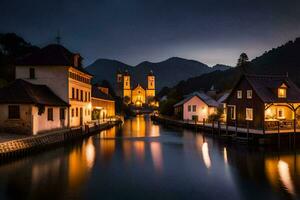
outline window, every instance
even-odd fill
[[[71,112],[71,116],[74,117],[74,109],[72,108]]]
[[[88,108],[88,115],[90,115],[90,110]]]
[[[238,99],[242,99],[242,90],[238,90],[237,93],[237,97]]]
[[[195,111],[196,113],[196,105],[193,105],[192,109],[194,113]]]
[[[278,98],[286,98],[286,88],[279,88],[278,91]]]
[[[53,121],[53,108],[48,108],[48,112],[46,113],[48,113],[48,117],[47,120],[49,121]]]
[[[78,117],[78,108],[76,108],[76,117]]]
[[[80,93],[80,100],[83,101],[83,90],[81,90]]]
[[[76,99],[79,100],[79,91],[80,90],[76,89]]]
[[[230,105],[232,106],[228,106],[230,114],[230,118],[233,120],[237,119],[236,118],[236,106],[234,105]]]
[[[247,99],[252,99],[252,90],[247,90]]]
[[[253,109],[251,108],[246,108],[246,120],[253,120]]]
[[[34,68],[30,68],[29,71],[29,78],[31,79],[35,79],[35,69]]]
[[[75,90],[76,89],[72,88],[72,99],[75,99]]]
[[[20,119],[20,106],[18,105],[9,105],[8,108],[8,118],[11,119]]]
[[[90,101],[90,92],[88,92],[88,101]]]
[[[191,105],[188,105],[188,112],[191,112]]]
[[[85,92],[85,101],[87,101],[87,92]]]
[[[64,120],[65,118],[65,109],[64,108],[60,108],[60,120]]]
[[[282,108],[278,108],[277,112],[278,114],[278,119],[284,119],[285,117],[284,109]]]

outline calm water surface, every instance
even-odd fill
[[[241,145],[229,145],[216,139],[204,137],[201,133],[196,133],[186,130],[168,128],[153,124],[147,116],[139,116],[124,122],[123,126],[105,131],[84,140],[42,153],[5,164],[0,165],[0,199],[231,199],[300,199],[300,154],[293,151],[258,150]]]

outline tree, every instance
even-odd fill
[[[239,58],[237,63],[237,67],[241,67],[245,65],[248,61],[249,59],[246,53],[242,53]]]

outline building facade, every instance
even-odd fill
[[[91,121],[91,111],[92,107],[91,102],[91,81],[92,75],[85,71],[81,65],[82,58],[79,54],[71,52],[64,47],[63,46],[54,44],[55,45],[49,45],[30,55],[16,62],[16,78],[25,80],[33,84],[38,84],[47,85],[54,93],[56,95],[64,101],[70,106],[68,110],[68,126],[71,127],[79,126]]]
[[[5,132],[12,132],[18,134],[34,135],[51,130],[63,129],[68,127],[68,104],[56,95],[53,92],[50,88],[45,85],[38,85],[30,83],[21,79],[17,79],[12,83],[3,88],[0,89],[0,129]]]
[[[138,83],[133,86],[132,82],[132,78],[128,71],[123,72],[119,71],[117,73],[117,94],[130,104],[140,107],[146,104],[149,105],[154,105],[155,103],[154,99],[155,95],[155,77],[152,71],[147,75],[147,85],[146,87],[144,86],[140,83]]]
[[[109,95],[109,89],[107,88],[96,85],[93,85],[92,90],[92,120],[104,120],[115,116],[115,102],[113,98]]]
[[[227,116],[227,123],[230,125],[236,125],[240,127],[245,127],[249,126],[251,128],[268,130],[269,129],[277,129],[279,124],[281,129],[291,129],[299,127],[300,115],[299,109],[300,105],[300,89],[286,76],[256,75],[243,75],[234,87],[225,101],[227,109],[226,108]]]
[[[194,92],[186,97],[181,101],[174,105],[174,110],[175,114],[179,119],[188,120],[201,121],[206,120],[208,119],[210,115],[215,114],[217,113],[217,109],[219,105],[216,101],[209,96],[204,93],[200,92]]]

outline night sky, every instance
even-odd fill
[[[260,55],[265,51],[294,39],[300,35],[300,0],[195,0],[111,0],[78,1],[72,0],[24,0],[20,1],[12,0],[0,0],[1,11],[0,18],[0,32],[15,32],[35,45],[42,46],[55,42],[55,37],[59,29],[62,39],[62,44],[73,51],[80,52],[85,59],[85,65],[89,64],[98,58],[105,58],[116,59],[129,64],[135,65],[144,60],[156,62],[174,56],[195,59],[210,65],[220,63],[234,65],[240,53],[244,51],[252,58]]]

